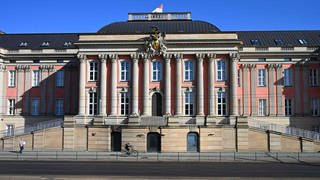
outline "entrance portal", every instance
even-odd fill
[[[190,132],[189,134],[188,132],[187,139],[187,151],[190,152],[199,152],[199,147],[198,134],[194,132]]]
[[[152,116],[162,116],[162,97],[160,93],[157,92],[153,94],[152,97]]]
[[[161,150],[161,137],[159,133],[148,133],[147,138],[147,152],[160,152]]]
[[[120,152],[121,150],[121,132],[112,132],[111,135],[111,150],[115,152]]]

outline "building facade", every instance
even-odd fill
[[[0,128],[7,135],[14,133],[17,129],[41,122],[52,120],[64,120],[62,140],[65,149],[80,150],[107,150],[118,151],[124,143],[131,142],[140,151],[160,151],[164,152],[181,151],[200,151],[205,152],[221,150],[255,149],[262,150],[270,148],[263,145],[253,145],[248,141],[255,133],[248,133],[248,122],[258,122],[295,127],[312,131],[319,131],[320,123],[320,62],[319,58],[320,30],[308,31],[267,31],[223,32],[210,23],[191,20],[191,13],[129,13],[128,21],[111,23],[100,29],[97,33],[77,34],[0,34],[0,90],[1,94],[0,105],[1,120]],[[240,135],[244,132],[245,139],[243,147]],[[240,128],[241,122],[247,122]]]

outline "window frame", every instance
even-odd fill
[[[122,82],[130,81],[130,62],[127,60],[121,60],[119,63],[119,81]],[[122,67],[123,64],[127,64],[128,65],[123,67],[127,67],[123,69],[122,70],[123,65]]]
[[[292,107],[293,103],[291,102],[293,102],[291,98],[286,98],[285,101],[285,109],[284,107],[285,111],[285,116],[292,116],[293,114],[293,105]]]
[[[40,70],[33,70],[32,73],[32,87],[39,87],[40,85]]]
[[[64,115],[64,99],[60,98],[57,98],[55,101],[55,115],[60,116]],[[58,103],[59,102],[61,103]]]
[[[157,60],[153,61],[151,63],[151,77],[152,81],[157,82],[157,81],[161,81],[162,79],[162,65],[161,61]]]
[[[119,93],[119,100],[120,104],[119,102],[120,109],[119,107],[120,112],[119,114],[123,116],[128,116],[130,112],[130,97],[128,92],[124,91],[123,91]]]
[[[320,99],[312,98],[311,101],[311,112],[312,116],[320,116]]]
[[[57,87],[61,87],[59,88],[64,87],[64,73],[65,75],[64,70],[58,70],[56,74],[56,84],[55,82],[56,86]]]
[[[217,101],[216,99],[217,103],[216,101],[217,105],[217,115],[220,116],[227,116],[227,93],[224,91],[218,91],[217,94]]]
[[[285,68],[287,69],[283,69],[283,85],[287,87],[291,87],[292,85],[292,69],[290,68]]]
[[[15,115],[16,114],[15,111],[15,99],[10,98],[9,100],[8,98],[8,107],[7,111],[8,109],[7,114],[10,115]]]
[[[318,76],[319,72],[318,69],[314,68],[312,68],[311,70],[310,68],[309,75],[309,86],[314,87],[315,87],[319,85],[319,81],[318,77],[319,75]]]
[[[194,81],[194,70],[195,64],[194,60],[185,60],[183,64],[184,68],[184,74],[183,72],[184,80],[185,81],[187,82]],[[188,66],[186,65],[189,64]],[[193,66],[190,66],[191,65]],[[193,68],[190,68],[191,67]]]
[[[195,115],[195,102],[194,93],[191,91],[185,91],[184,94],[184,115],[188,116],[192,116]]]
[[[88,115],[95,116],[93,115],[97,115],[99,114],[98,99],[98,93],[95,91],[89,91],[88,94]]]
[[[258,72],[258,87],[265,87],[266,85],[266,69],[258,69],[257,74]]]
[[[15,87],[16,85],[16,71],[14,70],[9,70],[8,73],[8,87]]]
[[[40,99],[36,98],[38,99],[31,99],[31,110],[30,114],[33,116],[38,116],[40,113]],[[35,105],[34,102],[37,102]]]
[[[6,136],[14,136],[15,132],[14,134],[15,128],[13,124],[6,124]]]
[[[218,60],[216,63],[216,80],[219,81],[226,81],[226,61],[224,60]]]
[[[89,60],[88,68],[89,66],[88,74],[89,78],[88,79],[89,82],[94,82],[99,81],[99,64],[97,60],[91,60],[90,62]]]
[[[258,115],[261,116],[267,116],[267,99],[258,99]]]

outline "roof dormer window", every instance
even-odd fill
[[[41,46],[43,47],[47,47],[51,44],[47,41],[46,41],[44,42],[43,42]]]
[[[259,40],[260,39],[251,39],[250,41],[252,45],[260,45],[261,44]]]
[[[69,41],[64,43],[64,47],[69,47],[73,44],[71,43],[73,42]]]
[[[308,44],[306,43],[308,42],[304,39],[298,39],[299,43],[302,45]]]
[[[276,45],[284,45],[284,43],[282,39],[275,39],[274,41]]]
[[[20,42],[19,47],[27,47],[28,45],[28,43],[26,42]]]

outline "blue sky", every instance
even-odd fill
[[[207,21],[217,26],[223,31],[262,30],[320,30],[320,0],[219,0],[110,0],[92,0],[88,1],[80,0],[1,0],[0,5],[0,30],[9,33],[33,33],[78,32],[95,32],[105,25],[117,21],[127,21],[127,12],[150,12],[163,2],[164,8],[164,12],[175,12],[188,11],[192,12],[192,19]]]

